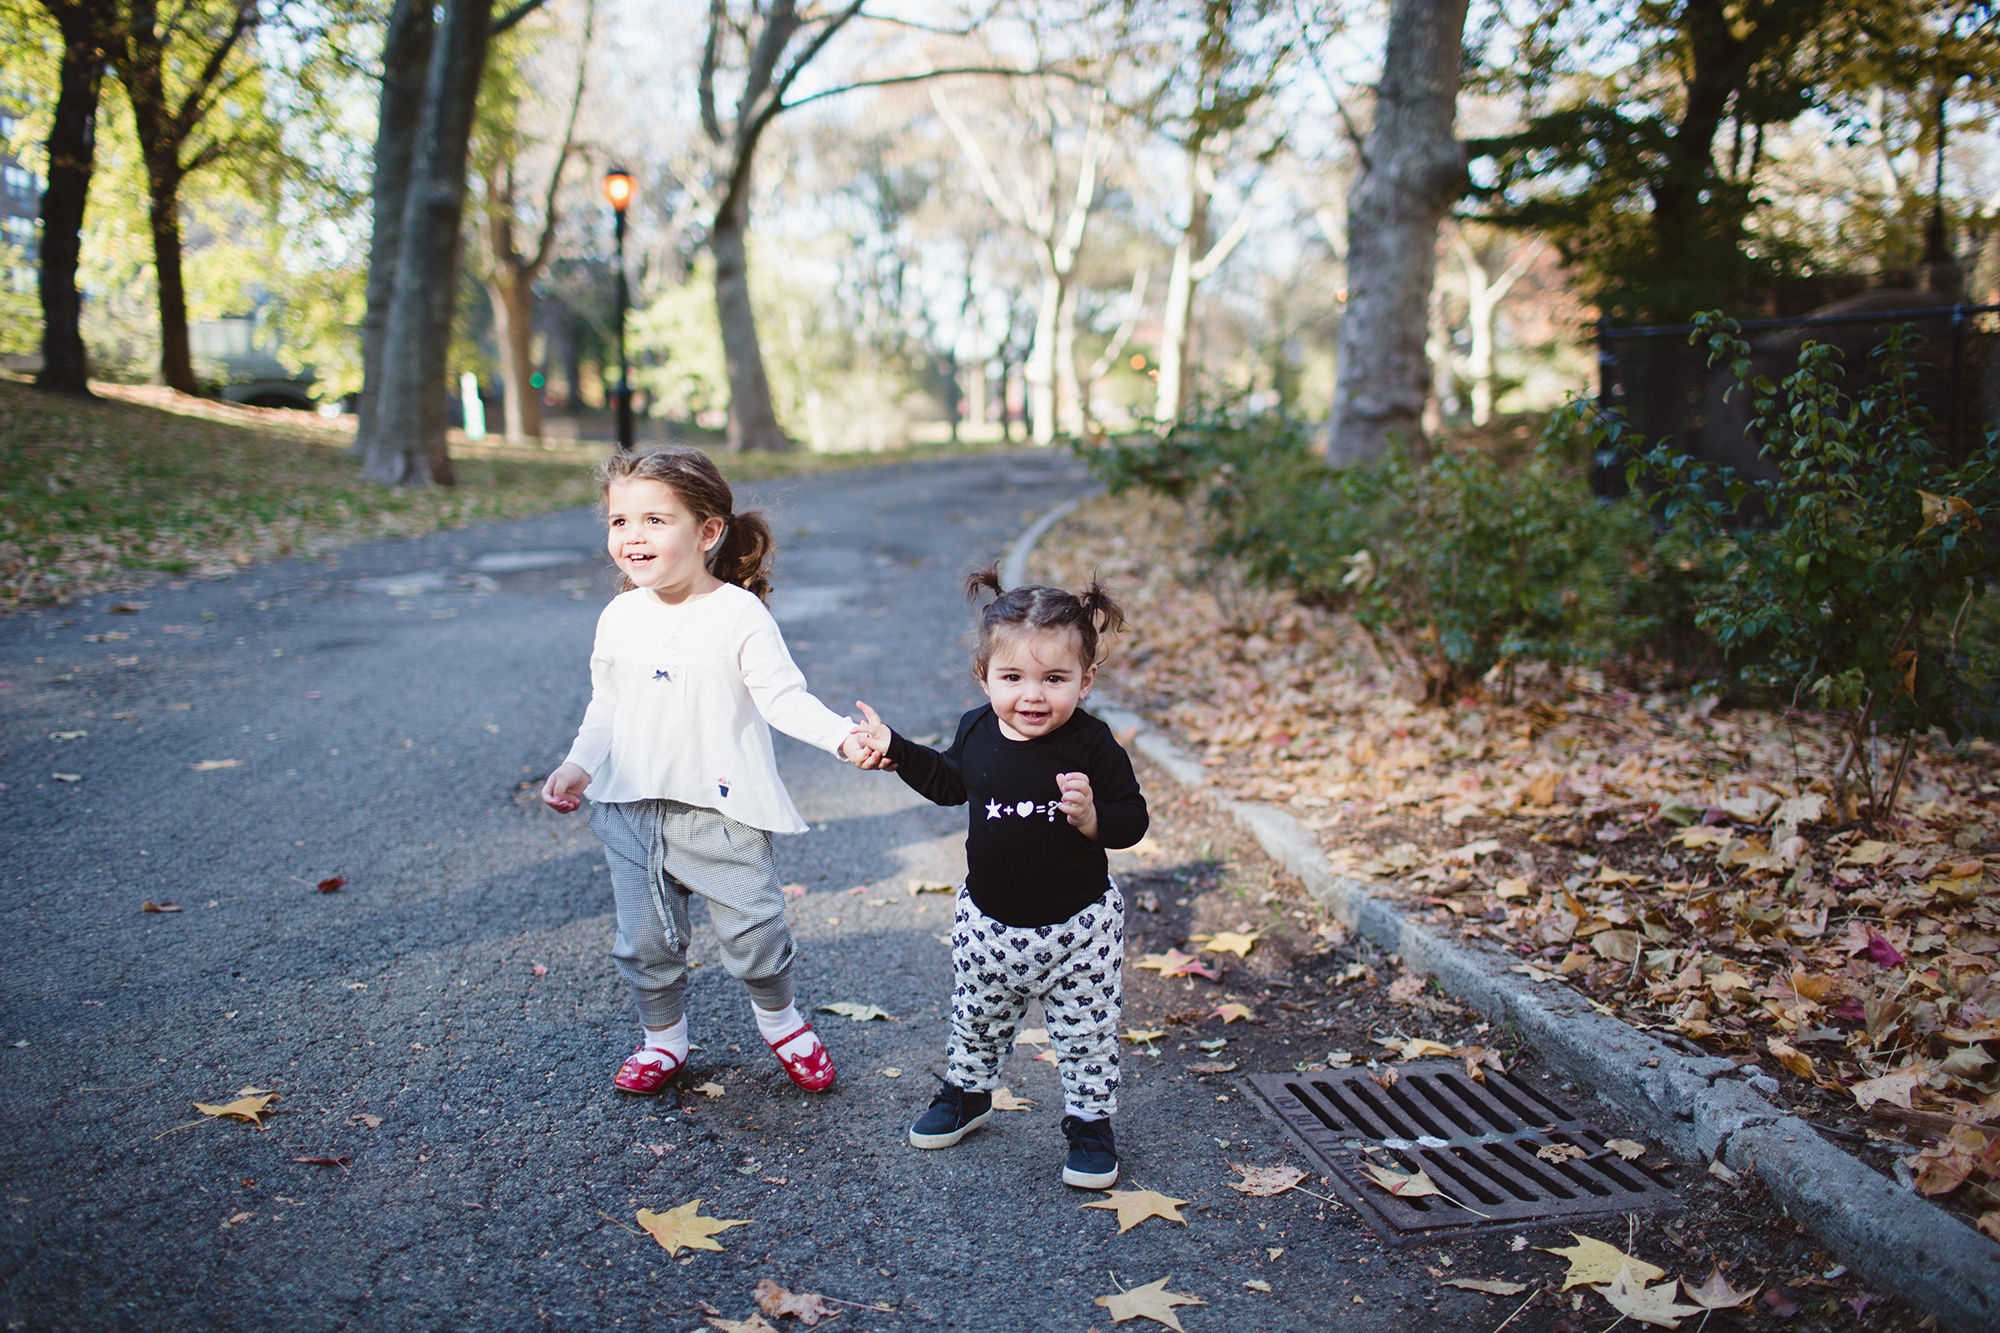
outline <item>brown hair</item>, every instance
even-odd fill
[[[722,581],[742,587],[766,601],[771,588],[767,575],[776,549],[772,530],[760,511],[734,514],[732,490],[707,453],[689,446],[667,446],[640,453],[614,453],[604,460],[596,470],[601,502],[606,501],[612,483],[627,480],[654,480],[670,488],[700,524],[717,517],[726,524],[721,538],[705,557],[708,570]]]
[[[967,599],[975,601],[987,589],[995,598],[983,608],[973,664],[975,680],[983,681],[997,640],[1004,635],[1041,631],[1067,631],[1075,633],[1082,666],[1087,670],[1101,662],[1100,638],[1122,629],[1126,617],[1100,582],[1093,580],[1081,595],[1048,586],[1025,586],[1003,591],[997,565],[991,565],[968,576],[966,583]]]

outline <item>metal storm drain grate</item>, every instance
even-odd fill
[[[1537,1220],[1653,1210],[1679,1206],[1670,1184],[1657,1173],[1622,1159],[1599,1130],[1507,1075],[1487,1070],[1484,1084],[1472,1080],[1457,1062],[1429,1061],[1397,1066],[1398,1079],[1385,1089],[1365,1070],[1250,1076],[1249,1083],[1342,1196],[1390,1240],[1442,1229],[1483,1229]],[[1421,1167],[1444,1193],[1487,1216],[1483,1218],[1435,1196],[1404,1198],[1381,1189],[1364,1170],[1369,1163],[1410,1174]],[[1536,1155],[1552,1145],[1570,1145],[1584,1152],[1557,1163]]]

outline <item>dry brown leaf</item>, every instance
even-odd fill
[[[647,1209],[639,1209],[635,1219],[641,1227],[652,1234],[660,1245],[676,1256],[682,1248],[721,1252],[724,1248],[710,1237],[725,1229],[752,1224],[750,1219],[728,1220],[698,1216],[698,1210],[703,1200],[698,1198],[660,1214]]]
[[[712,1099],[723,1096],[726,1090],[723,1086],[712,1081],[708,1081],[694,1087],[693,1091],[704,1095]]]
[[[1231,1188],[1243,1194],[1258,1197],[1271,1197],[1286,1192],[1307,1178],[1307,1173],[1293,1166],[1285,1165],[1266,1167],[1250,1166],[1228,1163],[1243,1179],[1229,1184]]]
[[[1134,1318],[1146,1318],[1164,1325],[1178,1333],[1184,1333],[1183,1327],[1173,1311],[1173,1307],[1202,1305],[1206,1303],[1194,1296],[1169,1292],[1165,1288],[1171,1274],[1151,1283],[1122,1292],[1095,1298],[1094,1304],[1107,1309],[1113,1323],[1121,1323]]]
[[[1159,971],[1163,978],[1198,975],[1214,981],[1220,979],[1220,975],[1204,963],[1198,955],[1185,954],[1177,948],[1172,948],[1165,954],[1144,954],[1136,966],[1141,969]]]
[[[1570,1265],[1561,1290],[1567,1291],[1578,1285],[1601,1285],[1615,1281],[1621,1269],[1630,1265],[1645,1282],[1666,1277],[1665,1270],[1645,1263],[1607,1243],[1572,1232],[1576,1245],[1569,1247],[1535,1247],[1565,1258]]]
[[[1255,1018],[1255,1012],[1243,1004],[1231,1002],[1221,1005],[1212,1011],[1210,1016],[1221,1017],[1226,1025],[1233,1022],[1251,1020]]]
[[[1676,1330],[1681,1319],[1704,1313],[1702,1307],[1677,1305],[1674,1300],[1678,1282],[1670,1279],[1659,1287],[1648,1287],[1644,1276],[1629,1261],[1622,1266],[1612,1283],[1596,1288],[1620,1314],[1649,1325]]]
[[[715,1314],[709,1314],[704,1317],[709,1325],[722,1333],[779,1333],[778,1329],[759,1314],[754,1314],[744,1320],[731,1320]]]
[[[767,1277],[757,1283],[753,1294],[762,1312],[774,1318],[795,1318],[808,1327],[814,1326],[823,1319],[836,1318],[840,1312],[826,1303],[819,1294],[808,1292],[791,1292]]]
[[[1158,1040],[1166,1035],[1166,1029],[1148,1029],[1128,1028],[1121,1036],[1123,1040],[1133,1044],[1147,1044]]]
[[[1816,1068],[1813,1059],[1789,1044],[1774,1036],[1767,1039],[1767,1049],[1790,1072],[1802,1078],[1813,1079],[1816,1075]]]
[[[1519,1294],[1527,1289],[1525,1284],[1501,1280],[1459,1278],[1445,1280],[1443,1285],[1474,1291],[1496,1296],[1511,1296]]]
[[[1239,1066],[1237,1062],[1206,1061],[1193,1063],[1186,1066],[1188,1072],[1200,1075],[1210,1075],[1234,1072]]]
[[[233,1118],[249,1122],[261,1129],[265,1128],[260,1117],[269,1113],[267,1108],[281,1097],[277,1093],[254,1087],[245,1087],[239,1091],[234,1100],[221,1104],[192,1103],[193,1107],[203,1115],[213,1118]]]
[[[1744,1291],[1736,1289],[1726,1280],[1718,1266],[1713,1268],[1710,1276],[1701,1287],[1688,1286],[1685,1293],[1688,1299],[1705,1309],[1717,1309],[1734,1308],[1744,1304],[1754,1297],[1760,1288],[1754,1287]]]
[[[1855,1083],[1849,1087],[1859,1109],[1866,1110],[1878,1102],[1885,1102],[1911,1110],[1913,1094],[1929,1071],[1926,1065],[1914,1064],[1877,1078]]]
[[[1115,1211],[1118,1219],[1118,1233],[1123,1234],[1149,1217],[1157,1216],[1186,1225],[1178,1210],[1188,1200],[1172,1198],[1151,1190],[1113,1190],[1102,1198],[1081,1205],[1081,1209],[1103,1209]]]
[[[1619,1138],[1606,1141],[1606,1147],[1619,1155],[1621,1159],[1628,1161],[1636,1160],[1645,1154],[1647,1149],[1644,1144],[1628,1139]]]
[[[1548,1144],[1537,1149],[1536,1156],[1542,1160],[1558,1165],[1571,1160],[1587,1157],[1588,1153],[1585,1149],[1573,1144]]]
[[[1018,1096],[1004,1085],[993,1090],[992,1095],[992,1106],[995,1111],[1021,1111],[1032,1109],[1037,1103],[1033,1100]]]

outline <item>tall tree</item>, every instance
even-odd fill
[[[1412,444],[1422,439],[1422,416],[1432,383],[1424,348],[1440,223],[1467,185],[1466,154],[1454,131],[1467,0],[1393,0],[1373,122],[1362,147],[1361,168],[1347,199],[1349,298],[1337,341],[1336,383],[1327,447],[1328,461],[1341,466],[1377,458],[1397,440]]]
[[[95,125],[107,55],[118,31],[114,0],[43,0],[43,5],[59,29],[63,45],[57,99],[47,142],[47,180],[41,201],[39,293],[43,317],[43,365],[35,380],[38,388],[88,396],[88,364],[81,332],[81,295],[77,282],[82,230],[95,161]]]
[[[500,79],[491,71],[476,134],[475,153],[484,189],[483,208],[486,271],[483,277],[491,299],[502,370],[505,437],[513,443],[542,436],[542,398],[535,386],[532,350],[536,284],[551,257],[560,221],[559,203],[565,168],[576,148],[575,131],[585,89],[587,64],[594,26],[595,4],[587,4],[579,43],[573,90],[536,223],[523,218],[525,183],[518,178],[521,158],[531,144],[520,124],[525,91],[519,78]],[[519,229],[532,226],[534,235],[524,251]]]
[[[182,186],[190,174],[249,147],[269,126],[261,116],[226,117],[222,129],[209,125],[211,113],[259,71],[245,40],[260,18],[255,0],[178,3],[163,18],[158,0],[130,0],[122,39],[112,48],[112,64],[129,97],[139,151],[145,166],[161,340],[160,377],[166,385],[186,393],[197,392],[189,341],[181,215]]]

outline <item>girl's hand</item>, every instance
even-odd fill
[[[1095,841],[1098,828],[1098,822],[1091,785],[1087,774],[1074,772],[1057,774],[1057,782],[1062,795],[1058,805],[1073,826],[1088,839]]]
[[[892,732],[870,706],[859,700],[857,705],[867,719],[867,724],[856,729],[843,744],[842,753],[859,768],[867,770],[895,771],[896,767],[887,757]],[[854,754],[848,753],[851,746]]]
[[[559,812],[568,813],[579,808],[581,795],[591,782],[591,774],[575,763],[566,762],[548,776],[540,795],[547,806]]]

